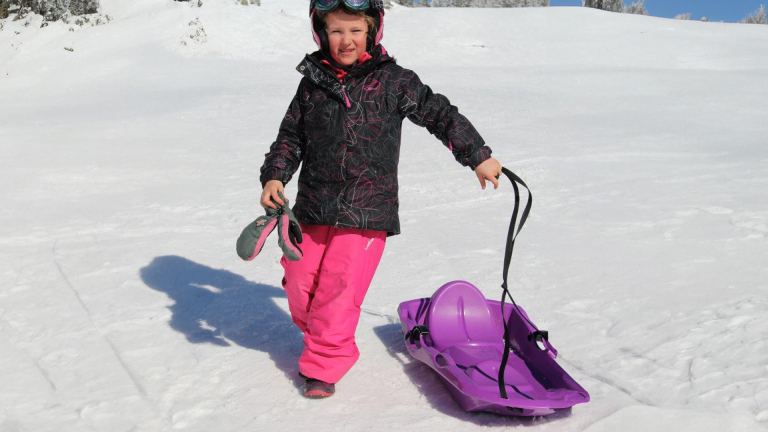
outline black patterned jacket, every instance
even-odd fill
[[[403,119],[407,116],[413,123],[425,127],[450,149],[458,162],[473,169],[491,156],[491,151],[473,126],[445,96],[433,93],[429,86],[423,84],[413,71],[401,67],[378,46],[371,59],[351,69],[342,84],[333,71],[319,60],[318,52],[307,56],[297,68],[304,76],[281,124],[276,141],[272,144],[261,169],[261,183],[278,178],[286,185],[302,163],[298,191],[293,210],[300,223],[386,231],[390,235],[400,234],[397,172]]]

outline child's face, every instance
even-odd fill
[[[341,11],[337,11],[331,13],[326,16],[326,31],[328,35],[331,55],[338,62],[346,66],[353,64],[366,50],[366,41],[368,29],[365,18],[347,14]]]

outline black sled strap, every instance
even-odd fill
[[[506,168],[502,167],[502,171],[511,182],[514,190],[515,198],[515,202],[507,237],[504,261],[502,290],[503,289],[501,304],[502,319],[504,323],[504,337],[505,347],[499,371],[498,379],[500,395],[503,399],[508,399],[504,378],[505,371],[509,358],[509,354],[511,347],[509,324],[505,318],[504,309],[506,297],[508,295],[514,306],[519,309],[508,289],[508,274],[515,242],[517,236],[528,218],[532,205],[532,196],[530,190],[522,179]],[[528,193],[528,197],[526,205],[522,213],[517,229],[515,227],[520,207],[520,192],[518,183],[524,187]],[[521,316],[526,317],[521,312]]]

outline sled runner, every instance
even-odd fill
[[[515,227],[520,201],[518,183],[527,188],[524,182],[504,167],[503,172],[512,182],[516,199],[505,252],[503,293],[501,302],[486,299],[477,287],[466,281],[453,281],[442,286],[430,297],[401,302],[398,309],[407,349],[411,355],[436,371],[460,406],[467,411],[488,411],[506,415],[527,416],[547,415],[564,408],[589,401],[589,394],[554,361],[558,353],[548,340],[548,333],[537,328],[523,309],[514,302],[507,288],[507,275],[515,239],[528,216],[532,202],[530,192],[517,231]],[[513,305],[504,305],[508,294]]]

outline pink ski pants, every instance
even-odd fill
[[[292,320],[304,334],[304,349],[299,360],[299,370],[304,376],[335,384],[344,376],[359,358],[359,352],[354,337],[361,311],[360,307],[366,294],[383,252],[386,240],[386,232],[302,224],[303,242],[300,246],[304,257],[299,261],[288,261],[284,256],[281,262],[286,272],[282,282],[286,293]]]

